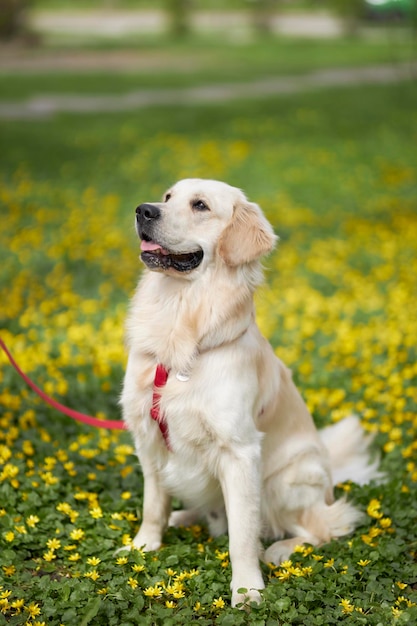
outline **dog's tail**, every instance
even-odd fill
[[[361,485],[365,484],[373,480],[381,481],[385,476],[378,470],[379,458],[372,460],[370,448],[373,436],[365,433],[357,416],[352,415],[319,431],[320,437],[329,453],[334,485],[349,480]]]

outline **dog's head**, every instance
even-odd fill
[[[218,181],[195,179],[184,179],[176,184],[166,192],[162,202],[140,204],[136,210],[136,228],[141,241],[141,259],[149,269],[176,273],[189,273],[218,259],[230,267],[237,267],[254,261],[270,251],[274,246],[276,239],[271,226],[257,205],[248,201],[243,193],[238,189]]]

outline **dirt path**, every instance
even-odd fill
[[[391,83],[409,80],[417,75],[417,62],[403,64],[375,66],[360,68],[347,68],[320,70],[303,75],[278,77],[244,83],[213,85],[199,87],[175,89],[152,89],[140,90],[118,95],[56,95],[33,97],[25,101],[0,103],[0,118],[9,119],[42,118],[61,113],[89,113],[130,111],[152,106],[190,105],[231,101],[235,99],[252,99],[260,97],[286,95],[319,88],[334,87],[342,88],[353,85]]]
[[[82,35],[95,34],[106,37],[118,37],[128,34],[136,34],[153,32],[161,34],[166,31],[167,25],[166,14],[160,10],[129,10],[103,9],[78,12],[73,10],[47,11],[38,11],[33,13],[32,22],[33,28],[39,32],[60,34],[64,35],[78,33]],[[316,11],[303,13],[277,13],[271,20],[272,29],[275,33],[296,36],[321,37],[332,37],[340,35],[342,28],[341,21],[331,14],[325,11]],[[220,31],[227,32],[229,36],[246,34],[251,28],[251,12],[246,10],[234,11],[193,11],[191,15],[192,28],[196,31]]]
[[[145,55],[141,52],[125,49],[99,50],[55,49],[52,54],[48,48],[28,48],[10,45],[0,47],[0,72],[23,73],[29,71],[45,72],[52,71],[74,71],[83,73],[108,69],[126,72],[144,69],[174,69],[178,71],[190,71],[197,65],[189,55],[170,57],[166,51],[154,48]],[[108,9],[77,11],[70,10],[52,11],[36,11],[31,14],[30,25],[31,29],[47,41],[68,42],[72,45],[98,36],[109,41],[127,36],[133,37],[139,41],[141,36],[151,33],[162,37],[168,26],[164,12],[156,10],[125,11]],[[340,35],[342,29],[340,21],[330,14],[325,12],[276,15],[272,20],[272,28],[275,33],[293,36],[329,38]],[[208,11],[193,12],[192,25],[195,32],[215,32],[233,41],[248,40],[253,35],[250,22],[250,11]]]

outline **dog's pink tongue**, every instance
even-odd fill
[[[167,255],[170,253],[155,242],[142,240],[141,243],[141,251],[144,252],[156,251],[160,251],[162,254]]]

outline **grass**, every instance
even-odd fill
[[[259,323],[281,357],[289,364],[319,426],[356,411],[374,439],[388,477],[386,484],[360,487],[349,482],[339,486],[365,513],[363,524],[350,536],[314,549],[303,545],[282,567],[264,567],[264,602],[247,614],[229,607],[230,568],[226,536],[212,540],[203,524],[166,532],[164,547],[157,553],[114,554],[116,549],[130,542],[140,523],[143,481],[128,434],[94,430],[77,424],[47,407],[29,391],[1,356],[0,376],[0,625],[105,626],[196,624],[240,625],[414,624],[417,618],[416,401],[417,397],[416,336],[416,186],[417,92],[413,83],[400,85],[327,90],[297,96],[215,106],[157,108],[121,115],[63,116],[41,121],[0,122],[3,148],[0,152],[1,188],[0,278],[1,334],[22,366],[46,391],[70,406],[97,416],[120,417],[117,403],[124,368],[123,325],[127,304],[140,270],[137,243],[132,226],[134,207],[141,201],[160,197],[165,187],[182,176],[216,177],[244,188],[252,199],[260,202],[281,238],[279,249],[267,260],[266,283],[257,302]]]

